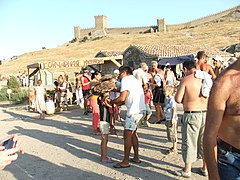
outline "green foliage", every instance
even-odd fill
[[[21,102],[25,101],[25,99],[26,101],[28,97],[28,93],[27,90],[23,90],[19,89],[19,91],[14,93],[11,93],[10,97],[10,101]],[[0,101],[8,101],[9,99],[9,95],[8,97],[7,90],[8,89],[6,86],[4,89],[3,87],[0,91]]]
[[[88,38],[86,35],[81,42],[85,42],[89,39]]]
[[[27,90],[20,90],[19,92],[13,93],[11,95],[11,100],[10,98],[11,101],[22,102],[26,100],[27,100],[28,94]]]
[[[7,88],[2,88],[0,91],[0,101],[7,101],[8,99]]]
[[[16,92],[18,92],[20,89],[20,84],[16,77],[14,76],[10,76],[10,78],[7,83],[8,88],[11,89],[12,89],[13,93]]]
[[[70,43],[74,43],[78,40],[75,38],[74,38],[70,41],[68,42]]]

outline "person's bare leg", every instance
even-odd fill
[[[87,99],[84,98],[84,112],[88,113],[87,112],[87,107],[88,103]]]
[[[101,161],[107,161],[108,160],[107,157],[107,150],[108,136],[107,134],[102,134],[101,147]]]
[[[203,158],[203,164],[202,169],[203,171],[207,171],[207,168],[205,160]]]
[[[140,161],[139,156],[139,145],[138,136],[136,131],[134,131],[132,135],[132,142],[134,153],[134,159],[133,157],[134,161],[139,162]]]
[[[161,120],[165,119],[164,110],[163,112],[164,107],[162,106],[160,106],[159,109],[159,117],[160,115],[159,119]]]
[[[124,158],[121,164],[122,165],[129,165],[129,158],[132,145],[132,131],[130,130],[124,130]]]
[[[159,121],[160,121],[160,105],[158,103],[154,103],[155,108],[156,112],[156,119],[155,123]]]
[[[192,163],[185,163],[184,172],[187,172],[185,173],[191,172],[191,169]]]

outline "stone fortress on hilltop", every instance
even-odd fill
[[[169,31],[180,30],[178,29],[192,28],[201,25],[207,24],[213,22],[219,22],[223,21],[227,19],[230,21],[236,21],[240,20],[240,5],[230,9],[214,14],[201,18],[184,23],[179,24],[167,25],[164,18],[160,19],[157,19],[157,25],[140,27],[132,27],[112,28],[108,28],[107,25],[107,16],[102,15],[94,16],[95,20],[95,27],[91,28],[87,28],[81,29],[80,26],[75,26],[74,29],[74,37],[75,41],[79,41],[85,39],[89,39],[93,38],[106,36],[108,34],[132,34],[153,33],[157,33],[155,32],[163,33]]]

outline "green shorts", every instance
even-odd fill
[[[177,134],[177,120],[173,122],[172,126],[170,123],[171,121],[166,120],[165,124],[167,128],[167,137],[170,142],[176,142],[178,141]]]
[[[197,158],[202,160],[203,156],[203,137],[205,125],[206,115],[206,111],[199,112],[199,111],[193,112],[195,111],[191,112],[186,112],[183,114],[182,121],[182,153],[183,161],[186,163],[190,163],[195,162]]]

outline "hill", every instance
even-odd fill
[[[219,19],[219,21],[215,20],[212,20],[196,26],[172,31],[168,31],[164,33],[160,32],[156,33],[138,34],[110,34],[105,37],[99,38],[95,40],[89,40],[84,42],[66,43],[59,47],[50,49],[45,49],[26,53],[19,56],[14,60],[4,62],[0,67],[1,71],[0,72],[1,75],[10,74],[16,74],[20,71],[26,70],[27,65],[36,62],[45,62],[57,60],[75,60],[81,58],[91,58],[95,56],[99,51],[124,51],[129,45],[134,44],[145,45],[156,44],[179,45],[198,45],[200,46],[205,45],[221,49],[232,44],[239,43],[240,31],[240,14],[239,9],[233,18],[232,14],[234,13],[230,13]]]

